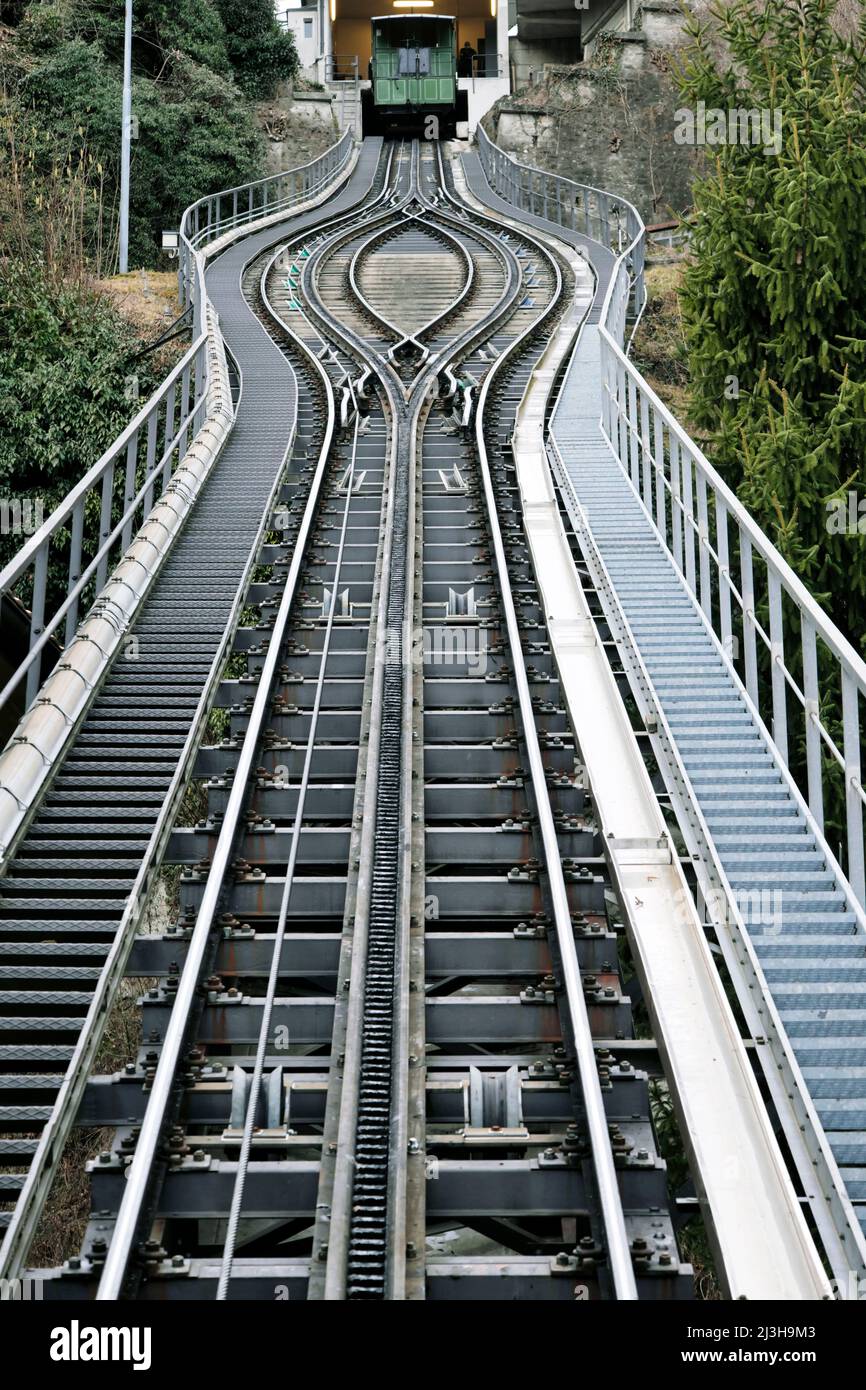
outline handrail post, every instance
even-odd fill
[[[103,476],[102,489],[100,523],[100,550],[111,533],[111,516],[115,467],[112,461]],[[96,591],[99,592],[104,586],[107,577],[108,557],[105,553],[98,563],[96,575]]]
[[[861,786],[861,756],[859,706],[859,693],[855,682],[849,672],[843,668],[842,675],[843,752],[845,777],[848,878],[852,889],[861,905],[866,905],[866,873],[864,869],[863,805],[860,794]]]
[[[801,639],[803,659],[805,740],[806,748],[808,800],[810,811],[822,833],[824,828],[824,810],[821,753],[821,740],[817,722],[820,717],[820,699],[817,654],[816,628],[806,614],[801,614]]]
[[[127,447],[124,501],[124,512],[129,508],[136,494],[136,473],[139,435],[137,430],[130,440]],[[121,550],[125,551],[130,543],[132,535],[132,517],[130,516],[124,526],[121,538]]]
[[[771,676],[773,723],[773,738],[784,762],[788,762],[787,711],[787,689],[784,672],[784,639],[781,583],[777,575],[768,570],[768,586],[771,650]]]
[[[75,506],[72,522],[68,576],[68,590],[72,590],[80,577],[81,569],[84,514],[86,499],[82,498]],[[68,645],[74,636],[77,625],[79,602],[77,597],[67,614],[64,638],[64,644]]]
[[[34,568],[29,645],[31,650],[43,632],[46,595],[49,545],[49,538],[45,538],[36,555]],[[26,690],[26,703],[29,708],[38,691],[40,683],[41,660],[37,658],[31,665],[28,671]]]

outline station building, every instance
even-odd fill
[[[545,63],[579,62],[603,30],[628,31],[633,27],[639,0],[275,0],[278,17],[294,34],[303,73],[309,79],[338,92],[345,111],[348,83],[359,89],[369,82],[372,18],[385,14],[415,13],[451,15],[456,19],[458,50],[471,49],[459,66],[458,86],[468,93],[469,133],[495,101],[540,76]]]

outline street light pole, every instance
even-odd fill
[[[130,170],[131,131],[132,121],[131,78],[132,20],[132,0],[125,0],[124,66],[123,73],[121,166],[119,237],[119,273],[126,273],[128,269]]]

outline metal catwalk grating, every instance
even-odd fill
[[[47,1122],[153,827],[170,784],[203,687],[296,423],[301,437],[310,407],[299,401],[293,367],[260,324],[240,290],[243,265],[291,228],[295,232],[315,223],[322,214],[314,209],[235,243],[208,269],[207,286],[227,341],[241,369],[244,384],[235,425],[207,483],[134,623],[134,660],[116,660],[12,862],[0,896],[0,1124],[0,1231],[6,1228],[26,1177],[21,1160],[31,1153],[18,1147],[20,1132],[37,1130]],[[354,206],[369,190],[378,164],[380,141],[365,145],[353,174],[328,205],[336,211]],[[37,949],[46,941],[53,944],[43,963]]]
[[[551,432],[661,704],[731,887],[747,906],[759,902],[759,910],[744,915],[768,985],[852,1200],[866,1200],[866,941],[806,819],[783,778],[778,751],[760,729],[702,620],[699,610],[600,429],[601,386],[597,329],[588,323],[567,373]],[[857,1207],[861,1224],[866,1225],[866,1209]]]
[[[866,1134],[866,940],[813,832],[783,777],[779,753],[754,720],[738,683],[733,679],[703,621],[699,610],[601,429],[601,360],[598,324],[614,258],[601,244],[523,210],[519,218],[583,250],[597,274],[597,294],[567,371],[550,431],[655,690],[730,886],[755,920],[746,923],[769,990],[863,1229],[866,1225]],[[515,209],[490,188],[476,154],[462,156],[469,189],[488,206],[514,217]]]

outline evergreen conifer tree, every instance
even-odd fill
[[[865,650],[866,536],[849,525],[862,497],[866,532],[866,10],[854,38],[842,39],[831,24],[839,0],[727,0],[712,7],[717,30],[692,23],[690,46],[678,74],[684,100],[727,113],[754,109],[782,122],[778,153],[737,140],[708,147],[706,172],[695,183],[691,249],[681,301],[690,360],[692,420],[708,435],[710,456],[816,597],[822,601],[856,647]],[[723,56],[711,40],[721,35],[728,52]]]

